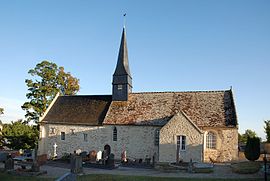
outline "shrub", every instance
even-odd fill
[[[252,137],[254,138],[248,137],[246,146],[245,151],[245,156],[248,160],[253,161],[257,160],[259,158],[260,154],[260,139],[257,137]]]

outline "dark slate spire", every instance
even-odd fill
[[[119,51],[117,65],[114,74],[113,74],[114,76],[119,75],[126,75],[126,74],[130,76],[130,73],[128,59],[128,52],[127,48],[126,33],[125,28],[124,26],[122,33],[122,35],[120,47]]]
[[[118,59],[115,71],[113,75],[113,93],[112,97],[114,101],[127,101],[128,99],[128,95],[131,91],[132,93],[132,80],[129,67],[128,56],[127,44],[126,37],[125,27],[124,26],[122,33],[122,35],[120,47],[118,57]]]

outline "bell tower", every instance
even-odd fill
[[[128,94],[132,92],[132,78],[130,72],[128,58],[128,52],[127,48],[126,33],[125,28],[124,26],[122,33],[120,48],[119,50],[118,59],[115,71],[113,75],[112,90],[112,100],[115,101],[127,101],[128,99]]]

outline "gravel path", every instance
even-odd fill
[[[175,172],[164,172],[152,169],[129,168],[127,167],[120,167],[116,169],[111,170],[92,168],[83,168],[84,175],[85,174],[102,174],[123,175],[148,176],[159,177],[167,177],[198,178],[251,178],[263,178],[263,172],[259,172],[255,174],[239,174],[233,173],[229,165],[215,165],[214,168],[214,172],[212,173],[197,173]],[[48,170],[48,174],[44,177],[59,177],[66,173],[70,171],[68,168],[64,168],[54,167],[46,165],[45,165],[40,168],[43,170]]]
[[[263,177],[263,172],[259,172],[254,174],[239,174],[233,173],[229,165],[215,165],[214,168],[214,172],[212,173],[197,173],[175,172],[164,172],[152,169],[129,168],[127,167],[120,167],[116,169],[110,170],[91,168],[83,168],[84,175],[85,174],[102,174],[123,175],[148,176],[157,177],[172,177],[193,178],[247,178],[258,178],[262,179]],[[41,166],[40,170],[44,171],[47,170],[47,174],[38,177],[56,178],[60,177],[66,173],[70,171],[69,166],[70,165],[65,164],[53,165],[48,164]],[[4,168],[4,164],[0,162],[0,168]]]

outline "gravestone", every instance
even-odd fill
[[[102,159],[102,151],[98,151],[97,154],[96,160],[99,161]]]
[[[110,167],[114,167],[115,165],[114,158],[115,156],[112,152],[108,157],[106,164],[106,165]]]
[[[188,165],[188,172],[191,173],[193,172],[193,163],[191,158],[190,161]]]
[[[127,158],[126,151],[123,151],[121,155],[121,162],[126,163],[127,162]]]
[[[89,156],[91,162],[96,162],[97,158],[97,152],[95,150],[91,150],[93,151],[90,151]]]
[[[40,171],[40,167],[37,159],[37,147],[36,145],[34,150],[33,148],[32,155],[33,163],[31,167],[31,170],[34,172],[39,172]]]
[[[75,149],[75,153],[78,155],[82,152],[81,149],[77,149],[76,151]]]
[[[59,146],[55,143],[53,146],[53,158],[56,158],[57,156],[57,146]]]
[[[71,156],[71,173],[76,173],[74,174],[82,173],[83,169],[82,164],[82,157],[74,154]]]
[[[156,152],[155,152],[152,158],[152,164],[154,168],[155,166],[157,156]]]
[[[107,163],[108,158],[109,154],[108,156],[108,151],[106,150],[105,149],[102,153],[102,162],[105,166]]]
[[[34,172],[39,172],[40,171],[40,167],[37,161],[38,160],[35,160],[32,165],[31,167],[31,171]]]
[[[5,170],[13,170],[14,168],[14,161],[10,156],[5,162]]]
[[[4,153],[0,153],[0,162],[5,162],[8,158],[9,154],[6,152],[2,152]]]
[[[88,152],[84,151],[80,153],[80,155],[84,161],[85,160],[87,159],[87,153]]]

